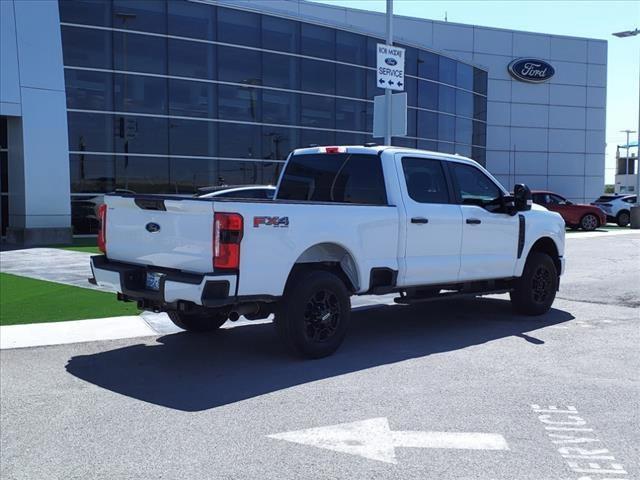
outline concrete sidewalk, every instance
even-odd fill
[[[90,257],[95,254],[52,248],[31,248],[0,252],[0,271],[4,273],[70,285],[83,288],[105,291],[109,290],[90,284],[87,279],[91,276]]]

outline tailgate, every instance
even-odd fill
[[[213,217],[213,202],[209,200],[197,200],[192,198],[140,196],[104,196],[107,205],[106,222],[106,249],[108,259],[129,263],[175,269],[189,272],[204,273],[213,271],[212,259]]]

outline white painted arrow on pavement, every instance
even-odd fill
[[[482,433],[409,431],[391,431],[387,418],[381,417],[366,420],[268,435],[267,437],[364,457],[369,459],[396,464],[395,448],[400,447],[449,449],[502,450],[510,450],[503,436],[498,434]]]

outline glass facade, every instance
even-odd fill
[[[375,83],[375,48],[380,39],[275,16],[181,0],[59,0],[67,97],[71,173],[72,209],[101,193],[120,188],[141,192],[190,193],[205,185],[275,183],[289,150],[313,144],[361,144],[374,140],[371,135],[373,119],[373,96],[384,93]],[[403,45],[407,52],[406,83],[409,104],[407,137],[393,138],[393,144],[471,156],[484,165],[486,138],[487,72],[435,53]],[[74,224],[75,233],[94,233],[94,226],[81,222]],[[73,212],[74,222],[84,214]]]

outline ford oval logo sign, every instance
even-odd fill
[[[151,222],[147,224],[146,225],[145,227],[148,232],[153,233],[160,231],[161,228],[159,224],[152,222]]]
[[[512,77],[523,82],[538,83],[544,82],[552,78],[555,73],[555,69],[548,63],[539,59],[525,58],[521,58],[513,61],[509,64],[508,69]]]
[[[393,58],[389,57],[384,59],[385,63],[390,66],[394,66],[397,65],[397,61]]]

